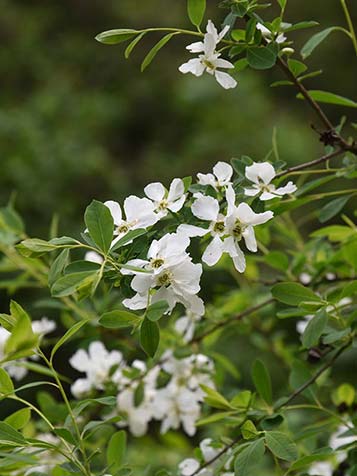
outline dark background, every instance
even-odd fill
[[[130,193],[140,193],[148,181],[159,180],[167,184],[174,177],[208,171],[216,161],[247,154],[257,160],[262,160],[271,147],[272,127],[277,126],[281,157],[291,164],[315,158],[323,150],[309,124],[318,121],[303,103],[294,99],[295,92],[290,88],[269,88],[271,81],[282,79],[280,71],[243,71],[238,76],[239,86],[227,93],[208,75],[198,79],[190,75],[184,76],[176,70],[190,56],[184,47],[192,40],[188,37],[175,38],[163,49],[146,72],[140,74],[140,63],[146,53],[161,36],[156,34],[147,35],[128,61],[123,58],[124,45],[108,46],[97,43],[94,38],[97,33],[106,29],[127,27],[174,26],[189,27],[185,0],[118,0],[114,1],[80,0],[42,1],[0,0],[1,15],[0,20],[0,203],[5,204],[12,193],[16,193],[16,205],[26,220],[29,234],[45,237],[53,214],[58,213],[60,217],[60,232],[67,235],[81,231],[83,211],[92,198],[121,200]],[[351,64],[352,45],[342,33],[333,33],[330,39],[314,52],[308,62],[311,70],[323,68],[326,74],[307,81],[309,88],[324,89],[356,99],[356,66]],[[312,33],[331,25],[344,24],[344,18],[338,1],[289,0],[285,21],[318,20],[322,27],[289,34],[300,48]],[[217,2],[208,0],[208,15],[219,25],[226,11],[216,9]],[[327,106],[335,122],[343,114],[356,117],[353,110]],[[266,20],[273,20],[270,9],[261,13]]]

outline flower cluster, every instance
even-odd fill
[[[201,76],[205,72],[214,76],[218,83],[225,89],[230,89],[237,86],[237,81],[227,73],[219,69],[233,69],[234,65],[228,61],[221,58],[221,54],[217,50],[217,44],[222,41],[229,30],[229,26],[225,26],[223,30],[218,34],[217,30],[211,20],[209,20],[207,26],[203,42],[196,42],[191,44],[186,47],[191,53],[201,53],[198,57],[190,60],[179,67],[179,71],[185,74],[190,73],[198,77]]]
[[[150,228],[170,214],[178,223],[176,230],[152,241],[147,251],[123,264],[121,271],[123,275],[132,276],[131,287],[135,294],[123,300],[123,305],[132,310],[141,310],[158,301],[166,301],[168,305],[167,313],[171,313],[176,304],[182,304],[188,315],[200,317],[204,314],[204,302],[197,295],[200,290],[200,280],[202,273],[202,263],[193,263],[188,250],[191,238],[200,237],[209,241],[202,256],[202,262],[209,266],[215,265],[225,252],[230,256],[237,271],[243,273],[247,266],[242,244],[251,252],[257,252],[258,248],[255,236],[254,227],[265,223],[273,218],[273,212],[269,210],[257,214],[247,202],[237,203],[236,189],[241,185],[233,180],[233,168],[229,163],[218,162],[209,174],[197,173],[197,186],[200,191],[193,191],[192,195],[187,191],[183,180],[174,178],[168,190],[159,182],[148,184],[144,190],[146,197],[129,196],[124,202],[125,219],[120,204],[111,200],[105,203],[112,215],[115,226],[112,247],[131,230]],[[291,194],[297,189],[291,181],[282,187],[276,187],[272,182],[276,175],[274,167],[269,162],[253,163],[245,168],[245,181],[253,185],[241,188],[241,193],[265,201]],[[104,258],[93,252],[88,252],[85,259],[101,264]],[[179,213],[185,205],[189,207],[192,217],[187,224],[187,212],[183,221]],[[206,34],[213,36],[218,40],[223,35],[217,35],[213,31]],[[189,340],[193,330],[191,325],[185,338]]]
[[[77,370],[86,374],[86,378],[80,378],[74,382],[71,389],[74,396],[80,398],[97,390],[101,391],[114,383],[117,393],[117,406],[119,414],[124,418],[118,425],[126,424],[134,436],[141,436],[146,433],[149,423],[152,419],[161,421],[161,432],[164,433],[171,428],[176,429],[182,424],[183,428],[187,434],[192,435],[196,432],[195,423],[201,415],[201,406],[204,394],[200,386],[214,387],[212,379],[214,368],[213,362],[207,357],[201,354],[194,354],[188,357],[181,359],[176,358],[170,350],[166,351],[161,358],[160,364],[148,369],[144,361],[136,360],[129,366],[123,359],[121,352],[117,351],[108,352],[100,341],[90,343],[88,351],[80,349],[70,358],[70,364]],[[160,377],[166,377],[164,386],[160,381]]]
[[[2,367],[8,372],[10,376],[16,380],[20,380],[26,376],[28,372],[27,368],[23,365],[26,363],[26,359],[22,358],[14,361],[5,362]],[[41,338],[45,335],[51,333],[56,329],[56,325],[54,321],[50,320],[46,317],[42,317],[40,320],[36,320],[32,322],[32,331],[36,334]],[[12,334],[0,325],[0,362],[5,358],[6,354],[5,350],[7,341]],[[37,359],[37,355],[30,357],[33,359]]]

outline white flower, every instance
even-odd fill
[[[175,213],[179,211],[184,204],[186,197],[184,193],[184,184],[181,179],[175,178],[172,182],[168,191],[165,188],[160,182],[151,183],[145,187],[144,191],[147,197],[152,200],[155,206],[155,211],[159,214],[160,218],[167,215],[169,210]]]
[[[199,462],[195,459],[191,458],[188,458],[184,460],[179,464],[179,470],[181,475],[184,476],[190,476],[197,471],[197,470],[200,466]]]
[[[39,335],[42,336],[46,334],[48,334],[52,332],[56,329],[56,324],[54,321],[50,320],[46,317],[42,317],[40,320],[36,320],[32,322],[32,329],[34,333]]]
[[[224,250],[224,243],[223,238],[226,234],[225,219],[226,217],[220,213],[219,201],[212,197],[197,193],[195,195],[196,199],[192,205],[191,209],[193,214],[198,218],[205,221],[209,221],[209,226],[207,229],[191,225],[183,224],[178,227],[178,231],[185,233],[190,237],[199,236],[203,236],[209,233],[213,238],[205,250],[202,257],[202,261],[208,265],[211,266],[215,265],[221,257]]]
[[[273,217],[273,211],[267,211],[263,213],[255,213],[247,203],[240,203],[237,207],[235,204],[235,194],[232,187],[227,187],[226,197],[228,206],[227,211],[227,215],[225,221],[226,230],[230,236],[224,240],[224,251],[230,255],[238,272],[244,272],[246,265],[245,258],[243,253],[239,246],[239,242],[243,239],[248,250],[252,252],[257,252],[257,245],[254,230],[254,226],[265,223]]]
[[[120,239],[124,236],[131,230],[142,228],[146,228],[155,224],[160,218],[155,212],[155,205],[147,198],[141,198],[134,196],[130,196],[125,199],[124,204],[125,220],[123,217],[120,205],[114,201],[107,201],[104,203],[109,209],[113,218],[115,227],[114,234],[116,237],[112,243],[112,246]]]
[[[249,251],[253,252],[257,252],[257,245],[254,232],[254,226],[265,223],[273,217],[273,212],[269,211],[256,214],[247,203],[242,203],[237,206],[235,204],[235,193],[231,185],[228,185],[226,190],[227,212],[225,216],[220,213],[219,202],[212,197],[196,194],[197,199],[192,206],[192,213],[200,219],[210,221],[209,228],[205,228],[184,224],[179,226],[178,231],[186,234],[191,237],[196,236],[203,236],[210,233],[213,238],[207,247],[202,257],[202,261],[211,266],[215,265],[219,260],[224,252],[227,252],[231,257],[236,268],[240,272],[244,272],[246,264],[244,255],[238,244],[243,238]]]
[[[232,184],[231,179],[233,174],[233,170],[230,164],[223,162],[218,162],[213,168],[213,173],[204,174],[200,173],[197,174],[198,179],[198,183],[202,185],[211,185],[216,191],[220,191],[220,189],[227,186]]]
[[[99,264],[102,264],[103,262],[103,257],[98,253],[94,251],[90,251],[86,252],[84,259],[87,261]]]
[[[311,465],[308,471],[308,474],[310,475],[317,476],[315,475],[322,476],[332,476],[334,469],[334,468],[331,462],[327,461],[324,461],[320,462],[316,462]]]
[[[125,423],[127,423],[132,434],[137,437],[142,436],[147,432],[149,422],[153,416],[153,400],[156,394],[156,385],[157,377],[160,371],[160,367],[154,367],[148,371],[144,362],[138,360],[133,362],[132,367],[138,370],[143,377],[135,380],[131,382],[124,374],[120,380],[119,385],[125,387],[119,393],[117,397],[117,407],[120,413],[124,413],[126,418]],[[143,392],[142,401],[136,404],[135,399],[135,393],[141,381],[143,384]]]
[[[187,236],[181,233],[168,234],[159,240],[154,240],[149,249],[148,256],[148,260],[132,260],[126,264],[144,269],[146,272],[123,270],[123,274],[135,274],[130,286],[137,294],[132,298],[123,300],[124,306],[133,309],[142,309],[146,308],[153,289],[157,289],[151,298],[152,303],[165,299],[168,303],[170,313],[178,301],[183,304],[186,308],[195,313],[202,315],[204,311],[203,301],[196,295],[200,289],[199,283],[202,272],[202,265],[192,263],[191,259],[185,251],[189,244],[189,240]]]
[[[195,423],[200,416],[201,410],[201,404],[204,397],[204,393],[200,387],[202,384],[210,387],[214,387],[211,376],[214,370],[213,362],[207,357],[201,354],[193,355],[187,358],[180,359],[176,359],[171,350],[164,352],[162,369],[172,376],[170,382],[164,388],[158,389],[153,402],[153,414],[154,418],[162,421],[161,428],[161,432],[164,433],[170,428],[177,429],[181,424],[187,434],[191,436],[195,434],[196,430]]]
[[[230,69],[234,68],[234,65],[228,61],[220,58],[221,54],[216,51],[217,42],[220,42],[229,29],[229,25],[225,27],[219,35],[214,25],[209,19],[203,42],[196,42],[191,44],[186,47],[191,53],[201,53],[198,58],[191,59],[179,67],[179,71],[185,74],[190,73],[198,77],[202,75],[205,71],[210,74],[215,76],[216,80],[223,88],[228,89],[236,87],[237,83],[228,73],[219,70],[218,68],[225,69]]]
[[[175,328],[177,332],[183,336],[184,342],[189,342],[192,340],[195,330],[195,326],[197,322],[201,319],[201,316],[188,311],[185,315],[179,318],[175,323]]]
[[[196,393],[182,386],[178,386],[176,381],[171,381],[167,386],[158,390],[153,403],[153,414],[154,418],[161,420],[161,433],[166,433],[170,428],[174,429],[178,429],[181,423],[185,432],[192,437],[196,431],[195,423],[199,417],[201,411],[199,402],[200,400]]]
[[[71,366],[77,370],[86,374],[86,378],[82,378],[75,381],[71,388],[72,394],[77,398],[79,398],[93,389],[103,390],[105,384],[110,378],[110,373],[115,366],[119,366],[123,360],[121,351],[107,351],[102,342],[98,341],[94,341],[89,345],[88,352],[82,349],[78,350],[69,360]]]
[[[245,194],[249,196],[255,196],[261,193],[260,200],[265,201],[288,194],[290,194],[296,191],[297,187],[290,181],[283,187],[276,188],[271,182],[275,177],[276,173],[274,167],[269,162],[264,162],[260,163],[254,163],[250,166],[247,166],[245,170],[245,175],[247,179],[253,183],[252,188],[245,188]]]
[[[279,35],[274,39],[274,35],[273,34],[270,30],[261,23],[257,23],[256,27],[262,34],[265,39],[266,39],[267,43],[269,43],[273,40],[273,38],[276,43],[280,44],[285,42],[287,40],[286,36],[282,33],[277,34]]]

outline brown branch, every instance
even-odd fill
[[[350,346],[352,341],[348,340],[331,358],[309,379],[292,393],[286,400],[273,409],[276,411],[282,408],[287,405],[298,396],[318,379],[326,370],[330,368],[342,353]]]
[[[345,149],[341,148],[329,154],[325,155],[317,159],[295,166],[289,168],[277,174],[276,177],[277,178],[284,176],[290,173],[312,167],[322,163],[324,163],[344,153],[345,153]]]
[[[230,324],[231,322],[238,321],[249,315],[274,302],[274,298],[271,298],[259,304],[247,309],[239,314],[229,318],[221,321],[217,323],[211,328],[191,340],[190,343],[197,343],[201,341],[206,337],[222,327]]]

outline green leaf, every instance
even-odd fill
[[[287,2],[287,0],[278,0],[278,2],[282,11],[285,9]]]
[[[83,320],[76,323],[69,329],[67,331],[57,342],[53,348],[51,354],[51,361],[58,349],[74,335],[86,324],[90,321],[88,320]]]
[[[106,454],[108,469],[112,474],[116,474],[119,469],[123,464],[124,459],[126,451],[126,433],[123,429],[113,434],[108,445]]]
[[[318,217],[320,222],[323,223],[329,220],[339,213],[344,207],[352,196],[353,195],[345,195],[347,196],[340,197],[333,200],[328,203],[320,210],[319,215]]]
[[[247,420],[243,425],[241,429],[241,431],[243,438],[247,440],[256,438],[259,434],[259,433],[254,424],[251,420]]]
[[[67,274],[58,279],[51,287],[51,292],[52,296],[57,297],[65,297],[73,294],[78,291],[82,287],[91,284],[95,279],[98,273],[90,271],[86,271],[84,272],[79,272],[75,273]]]
[[[108,207],[99,201],[93,200],[91,204],[87,208],[84,215],[85,223],[89,232],[90,236],[98,247],[107,254],[113,238],[114,228],[114,220]]]
[[[128,46],[125,51],[124,55],[127,60],[135,47],[141,40],[143,37],[143,36],[148,32],[144,31],[135,38]]]
[[[11,334],[7,340],[5,346],[5,352],[9,361],[11,357],[18,358],[25,356],[31,355],[39,337],[33,333],[31,319],[22,307],[14,301],[11,301],[10,307],[11,315],[15,317],[16,322],[11,332]]]
[[[189,18],[191,22],[194,26],[199,26],[201,23],[203,19],[206,7],[206,0],[188,0],[187,3],[187,9]]]
[[[204,401],[209,405],[215,408],[222,409],[231,409],[233,408],[227,400],[216,390],[212,388],[202,384],[200,386],[202,389],[206,394]]]
[[[338,105],[346,107],[350,107],[357,108],[357,102],[333,93],[328,92],[319,90],[309,90],[308,93],[314,100],[318,102]],[[300,99],[304,99],[300,92],[296,97]]]
[[[57,249],[57,246],[47,241],[40,239],[34,238],[36,239],[28,239],[21,241],[21,245],[30,250],[37,253],[45,253],[50,252]]]
[[[283,283],[279,283],[273,286],[271,291],[273,296],[279,301],[289,305],[296,306],[305,301],[319,302],[322,300],[315,293],[308,288],[299,283],[289,282],[285,282]]]
[[[304,456],[295,461],[289,468],[289,472],[299,470],[305,467],[310,466],[311,466],[311,463],[316,462],[321,462],[327,459],[331,459],[331,451],[329,448],[326,452],[322,453],[321,450],[317,453],[315,453],[311,455]]]
[[[261,397],[267,404],[272,405],[272,389],[270,375],[265,365],[262,361],[257,359],[254,363],[252,367],[252,378],[256,389]]]
[[[347,226],[337,225],[332,225],[320,229],[315,231],[310,235],[313,237],[327,237],[330,241],[335,242],[342,242],[346,240],[352,236],[356,233],[354,229]]]
[[[318,344],[321,336],[326,326],[328,318],[326,311],[322,309],[309,321],[307,326],[301,338],[303,346],[308,349]]]
[[[158,347],[160,339],[160,331],[159,327],[157,323],[145,318],[141,325],[140,332],[140,342],[143,349],[149,357],[154,357]]]
[[[235,72],[239,72],[245,69],[248,65],[249,64],[247,59],[246,58],[242,58],[234,62],[234,70]]]
[[[126,41],[136,35],[140,33],[139,31],[132,29],[113,29],[106,31],[102,32],[95,37],[96,41],[106,44],[117,44]]]
[[[61,252],[53,262],[50,268],[48,275],[48,283],[50,287],[52,286],[57,279],[59,279],[64,269],[68,263],[69,257],[69,249],[65,249],[61,251]]]
[[[305,59],[309,56],[320,43],[326,39],[329,34],[333,31],[337,31],[340,29],[337,27],[330,27],[326,29],[325,29],[320,32],[317,33],[310,38],[305,44],[301,50],[300,55]]]
[[[77,443],[71,432],[66,428],[62,427],[58,428],[55,428],[54,431],[55,434],[66,441],[72,445],[76,446],[77,444]]]
[[[146,229],[134,229],[136,230],[132,230],[127,233],[119,240],[114,244],[110,251],[114,251],[125,245],[130,243],[131,241],[140,236],[141,236],[146,233]]]
[[[275,431],[266,432],[265,439],[267,446],[270,450],[277,458],[282,459],[288,461],[293,461],[297,459],[298,455],[297,448],[293,441],[284,433]]]
[[[16,430],[17,430],[21,429],[25,427],[29,421],[31,417],[31,409],[26,407],[19,410],[7,417],[4,421],[6,423],[12,427]]]
[[[333,392],[333,401],[336,406],[343,404],[350,406],[353,404],[356,396],[356,392],[354,387],[347,383],[345,383],[341,385]]]
[[[255,466],[263,457],[265,452],[264,439],[261,438],[254,442],[250,444],[240,452],[235,460],[234,464],[235,476],[246,476],[250,475]]]
[[[247,48],[247,60],[250,66],[255,69],[259,70],[263,70],[268,69],[274,66],[276,61],[278,52],[274,43],[271,43],[267,46],[255,46]]]
[[[319,25],[319,23],[315,21],[301,21],[303,22],[299,22],[289,27],[285,28],[284,27],[284,32],[289,32],[302,29],[305,29],[317,26]]]
[[[181,32],[174,32],[166,35],[151,49],[144,59],[141,66],[141,72],[143,72],[151,63],[159,51],[169,42],[172,37],[180,33]]]
[[[22,435],[22,434],[17,431],[8,424],[4,422],[0,422],[0,443],[15,446],[25,446],[27,445],[27,441],[25,439]]]
[[[99,322],[103,327],[108,328],[116,329],[129,327],[137,325],[141,320],[137,315],[128,311],[122,310],[114,310],[105,313],[100,317]]]
[[[303,63],[297,60],[292,59],[288,59],[288,64],[290,71],[295,75],[293,76],[298,77],[299,75],[307,70],[307,66]]]
[[[168,309],[169,307],[168,303],[164,300],[160,300],[152,304],[148,307],[146,315],[149,320],[151,321],[155,321],[159,320]]]
[[[0,393],[3,394],[9,394],[13,393],[14,389],[14,386],[12,381],[6,370],[0,367]]]

